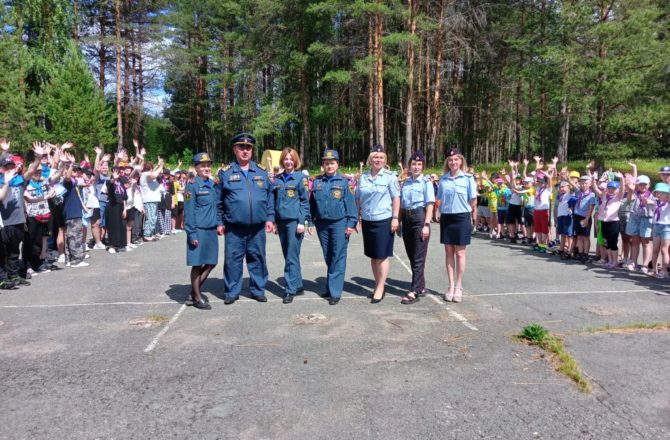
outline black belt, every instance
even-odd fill
[[[402,215],[411,216],[415,214],[424,213],[426,212],[426,208],[424,207],[420,207],[422,208],[408,209],[402,209],[401,211]]]

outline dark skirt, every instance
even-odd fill
[[[440,243],[449,245],[462,246],[470,245],[472,230],[471,213],[465,212],[466,213],[448,214],[442,213],[440,219]]]
[[[218,256],[219,248],[217,230],[216,228],[203,229],[198,228],[195,235],[196,235],[198,242],[198,246],[193,248],[187,237],[187,266],[201,266],[206,264],[210,265],[214,265],[218,264]]]
[[[125,248],[127,245],[127,231],[126,222],[123,218],[123,213],[124,207],[122,203],[108,203],[105,213],[106,218],[105,225],[106,223],[108,246],[116,248]]]
[[[391,232],[391,226],[392,218],[379,221],[362,221],[362,229],[364,245],[364,255],[373,259],[385,259],[393,255],[394,236]]]

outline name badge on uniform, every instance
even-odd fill
[[[236,173],[233,174],[228,178],[229,182],[234,182],[242,180],[240,174]]]
[[[264,188],[264,180],[262,176],[254,176],[252,180],[255,182],[258,188]]]
[[[197,195],[201,196],[204,195],[208,195],[209,193],[209,191],[207,190],[199,190],[201,191],[197,192]]]

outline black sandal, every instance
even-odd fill
[[[401,300],[401,304],[408,305],[408,304],[412,304],[420,300],[419,296],[414,292],[409,292],[408,294],[404,296]],[[410,296],[412,294],[413,298]]]

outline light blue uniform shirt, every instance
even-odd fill
[[[392,200],[400,196],[399,184],[396,176],[390,171],[383,169],[378,172],[375,179],[373,180],[369,171],[365,173],[360,177],[355,194],[356,201],[360,202],[360,211],[362,219],[368,221],[381,221],[392,217]]]
[[[448,172],[440,177],[438,188],[437,197],[440,201],[440,212],[444,214],[452,214],[472,212],[470,201],[477,198],[476,185],[473,175],[459,171],[458,175],[454,177]]]
[[[408,177],[403,184],[401,191],[401,209],[411,209],[424,208],[427,204],[435,202],[435,198],[434,189],[432,183],[428,177],[421,175],[416,179],[411,178],[413,177]]]

